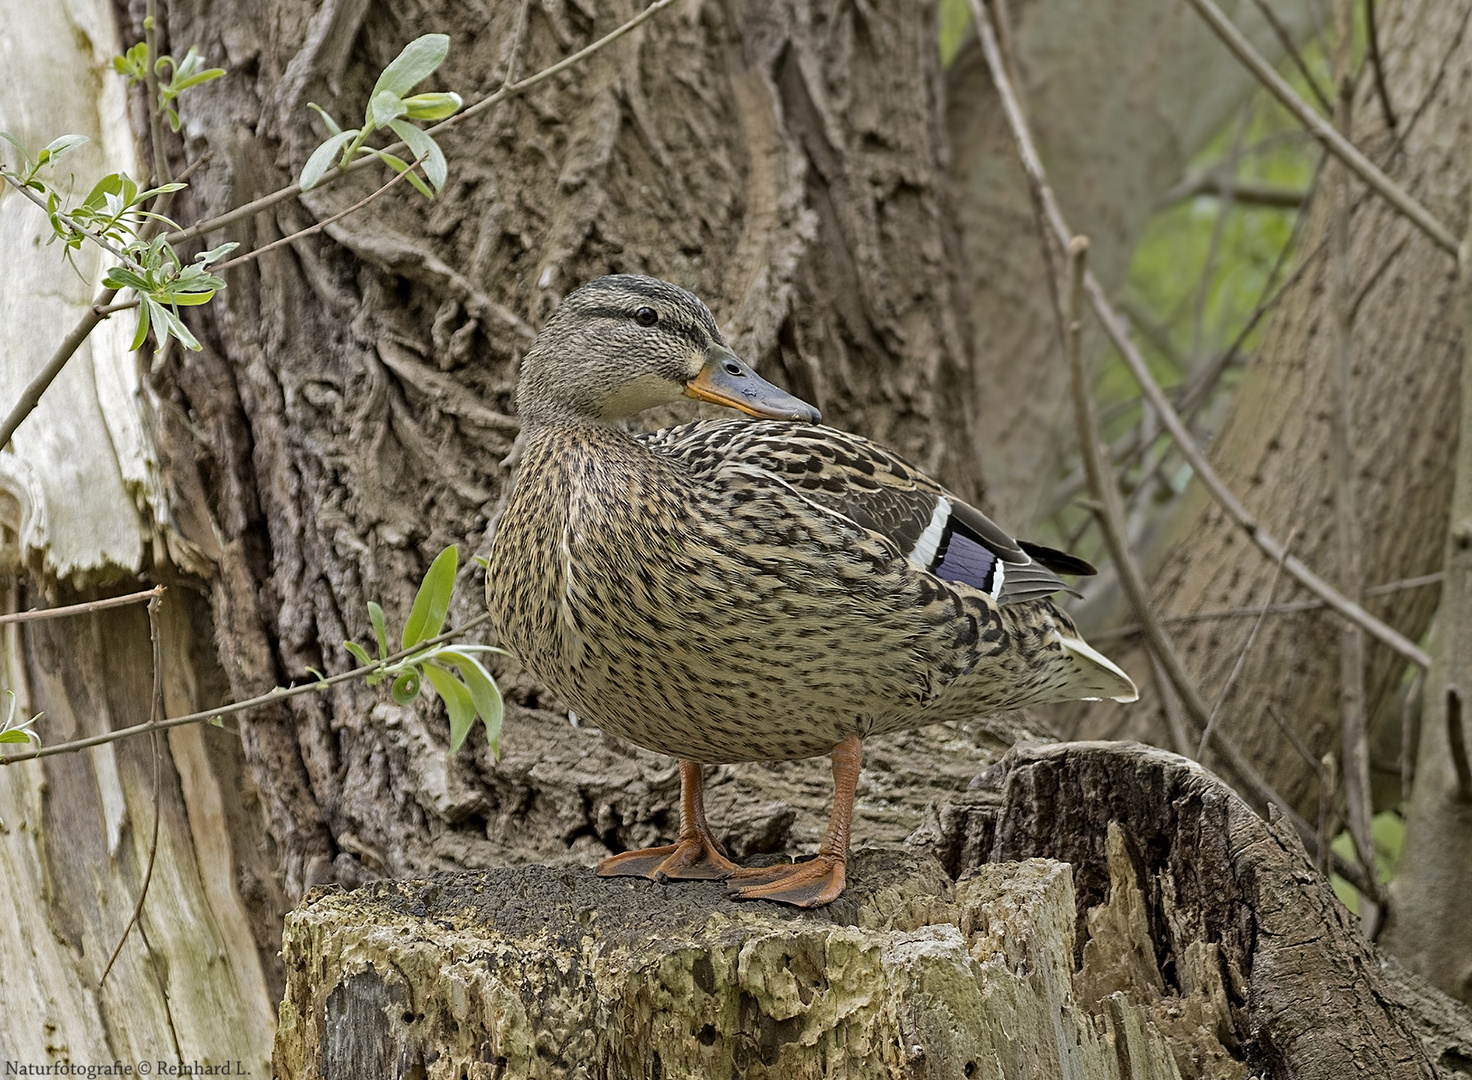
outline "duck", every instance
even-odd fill
[[[584,723],[680,762],[680,830],[672,844],[614,854],[596,866],[598,876],[724,881],[731,897],[809,907],[828,904],[843,892],[864,739],[996,711],[1077,699],[1136,700],[1136,686],[1123,670],[1088,644],[1052,597],[1071,589],[1059,575],[1094,573],[1088,562],[1042,545],[1020,541],[901,456],[866,438],[821,424],[820,410],[765,380],[730,348],[704,302],[676,284],[640,275],[616,274],[591,280],[563,298],[522,360],[516,396],[522,425],[520,466],[490,545],[486,583],[487,606],[502,643]],[[788,760],[829,755],[834,785],[832,812],[816,856],[765,867],[738,867],[712,832],[703,805],[704,767],[734,762]],[[629,431],[629,417],[684,397],[728,407],[739,413],[642,434]]]

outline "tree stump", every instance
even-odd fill
[[[1184,758],[1133,744],[1086,743],[1022,747],[982,777],[965,799],[935,807],[905,850],[860,850],[854,857],[847,894],[818,912],[728,900],[720,883],[598,879],[586,868],[521,867],[315,891],[288,920],[282,951],[288,978],[274,1055],[281,1077],[908,1077],[1063,1078],[1432,1077],[1436,1074],[1415,1027],[1417,1003],[1386,979],[1373,952],[1289,833],[1261,819],[1217,778]],[[1472,1048],[1472,1022],[1463,1010],[1437,1045],[1444,1067]]]

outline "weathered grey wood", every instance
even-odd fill
[[[289,921],[283,952],[289,972],[274,1065],[281,1077],[439,1076],[592,1077],[931,1077],[1178,1078],[1165,1043],[1146,1016],[1122,998],[1111,1000],[1110,1021],[1097,1027],[1074,1003],[1071,985],[1074,902],[1068,867],[1043,859],[981,868],[954,885],[931,856],[871,851],[856,860],[857,886],[824,912],[803,913],[769,904],[735,904],[717,883],[658,885],[640,880],[599,880],[586,868],[441,874],[428,881],[378,883],[355,893],[315,892]]]
[[[1114,963],[1114,983],[1170,1033],[1171,997],[1189,990],[1204,998],[1224,1044],[1253,1071],[1278,1077],[1340,1079],[1346,1076],[1431,1077],[1433,1067],[1375,953],[1324,879],[1315,872],[1294,833],[1276,822],[1265,822],[1222,781],[1187,758],[1129,743],[1069,743],[1020,748],[987,774],[991,794],[940,811],[924,830],[953,874],[978,862],[1044,856],[1069,862],[1075,871],[1083,961],[1088,959],[1090,931],[1107,924],[1098,906],[1119,904],[1121,870],[1131,868],[1140,899],[1114,923],[1149,927],[1137,964]],[[1103,949],[1129,944],[1128,935],[1112,933]],[[1178,1042],[1172,1043],[1183,1072],[1189,1072]],[[1160,983],[1147,977],[1153,961]]]

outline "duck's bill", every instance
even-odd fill
[[[822,418],[819,410],[760,377],[730,349],[714,344],[706,352],[706,361],[700,372],[686,384],[686,394],[691,397],[734,408],[756,417],[816,422]]]

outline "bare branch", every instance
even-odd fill
[[[453,127],[512,97],[517,96],[581,62],[619,39],[677,0],[656,0],[650,6],[608,34],[579,51],[519,82],[501,87],[487,97],[427,130],[428,134],[433,135]],[[175,244],[197,237],[249,218],[262,211],[300,194],[300,185],[293,184],[228,212],[168,235],[167,240]],[[325,185],[372,164],[377,158],[369,156],[361,158],[326,176],[321,183]],[[406,148],[401,142],[383,148],[384,152],[395,153]]]
[[[160,55],[158,44],[158,0],[146,0],[144,26],[147,60],[144,66],[144,76],[146,99],[146,111],[149,123],[154,170],[159,186],[171,182],[171,177],[163,129],[156,65]]]
[[[155,598],[161,596],[165,587],[160,585],[148,590],[95,601],[49,609],[39,609],[9,614],[0,615],[0,626],[8,623],[36,621],[75,615],[151,601]]]
[[[1265,609],[1258,607],[1235,607],[1161,616],[1161,621],[1168,624],[1181,624],[1221,619],[1257,616],[1263,610],[1270,614],[1289,614],[1320,610],[1328,606],[1323,600],[1316,599],[1272,604]],[[1367,597],[1384,595],[1403,590],[1441,583],[1445,577],[1442,571],[1366,588],[1362,594]],[[1101,641],[1141,634],[1143,629],[1137,623],[1091,633],[1090,640]]]
[[[1385,76],[1378,31],[1375,0],[1365,0],[1367,35],[1367,50],[1377,94],[1387,126],[1393,131],[1397,128],[1397,118],[1391,102]]]
[[[1239,205],[1281,209],[1298,209],[1307,201],[1308,193],[1306,189],[1253,180],[1242,180],[1223,176],[1213,172],[1209,172],[1186,177],[1165,193],[1157,204],[1159,208],[1167,208],[1199,196],[1230,197],[1231,201]]]
[[[456,628],[393,654],[373,664],[300,685],[274,688],[266,693],[244,701],[164,720],[156,724],[152,721],[82,739],[57,744],[12,755],[0,755],[0,766],[77,751],[156,730],[161,731],[186,724],[205,721],[247,711],[308,693],[320,692],[332,686],[370,675],[384,667],[430,647],[450,641],[489,621],[490,613],[485,613]]]
[[[153,688],[149,721],[141,728],[151,731],[154,769],[153,782],[153,826],[145,872],[135,907],[99,980],[99,985],[105,982],[121,951],[134,925],[138,924],[148,892],[156,861],[160,819],[161,763],[161,751],[158,741],[158,726],[163,717],[164,708],[162,639],[158,613],[162,598],[162,587],[158,594],[149,600],[148,607],[153,669]]]
[[[1462,802],[1472,802],[1472,768],[1469,764],[1468,748],[1462,717],[1462,697],[1457,687],[1448,685],[1446,693],[1446,725],[1451,756],[1457,781],[1458,797]]]
[[[1320,143],[1452,256],[1459,257],[1459,244],[1454,234],[1428,210],[1368,159],[1317,112],[1307,105],[1225,16],[1212,0],[1188,0],[1228,48],[1305,127]]]
[[[236,257],[214,268],[216,274],[253,260],[274,249],[322,231],[327,227],[363,209],[409,175],[412,170],[420,166],[428,154],[416,158],[404,171],[397,172],[385,183],[363,199],[343,210],[306,228]]]
[[[1326,173],[1332,199],[1328,302],[1332,327],[1333,443],[1335,470],[1336,561],[1340,588],[1349,599],[1358,602],[1361,593],[1360,546],[1354,459],[1354,425],[1352,391],[1354,286],[1351,259],[1351,221],[1353,198],[1347,171],[1335,161]],[[1365,696],[1364,641],[1360,626],[1345,621],[1341,633],[1340,666],[1341,747],[1347,822],[1358,860],[1368,877],[1376,875],[1376,857],[1371,829],[1372,805]],[[1351,132],[1354,88],[1352,0],[1335,0],[1335,78],[1337,93],[1335,120],[1340,133],[1347,139]],[[1379,913],[1361,899],[1362,927],[1371,938]]]
[[[1282,47],[1289,56],[1325,112],[1332,113],[1333,109],[1329,99],[1308,67],[1289,30],[1266,0],[1253,0],[1260,13],[1269,24]]]
[[[8,445],[16,430],[34,409],[42,396],[83,342],[103,319],[107,308],[117,294],[115,289],[105,288],[97,296],[82,318],[61,343],[47,364],[29,383],[0,427],[0,450]]]
[[[1279,560],[1270,579],[1269,587],[1254,624],[1244,644],[1213,709],[1208,723],[1202,734],[1196,755],[1198,761],[1203,758],[1222,708],[1235,684],[1271,604],[1282,569],[1283,563]],[[1293,540],[1290,534],[1289,543]]]

